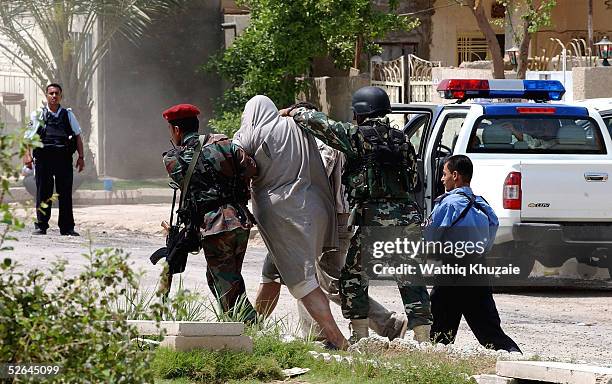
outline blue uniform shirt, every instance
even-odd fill
[[[458,193],[464,193],[469,196],[475,196],[470,187],[461,187],[452,190],[437,198],[432,212],[426,222],[424,232],[425,240],[430,241],[445,241],[450,239],[445,238],[445,232],[440,227],[450,227],[457,217],[460,216],[469,203],[468,198]],[[486,201],[479,196],[476,196],[474,204],[464,217],[455,224],[455,227],[461,227],[453,231],[455,235],[460,231],[462,241],[468,241],[477,242],[482,241],[486,243],[486,250],[489,251],[492,247],[499,224],[498,218],[493,210]]]

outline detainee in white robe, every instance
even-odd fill
[[[337,235],[335,219],[334,197],[314,137],[298,128],[293,119],[289,117],[281,117],[275,105],[267,96],[255,96],[245,106],[240,129],[234,136],[234,142],[242,147],[256,161],[258,174],[252,181],[252,198],[253,213],[257,221],[258,228],[284,283],[295,298],[300,299],[319,287],[316,277],[315,262],[321,254],[323,247],[337,247]],[[273,282],[268,275],[263,274],[262,283]]]

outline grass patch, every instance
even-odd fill
[[[165,348],[160,348],[156,353],[152,364],[156,376],[161,378],[168,379],[186,378],[199,383],[222,383],[232,380],[254,379],[265,381],[283,378],[280,366],[274,358],[245,353],[234,353],[226,351],[214,352],[205,351],[175,352]]]
[[[415,352],[411,352],[400,356],[389,357],[384,355],[363,357],[352,364],[345,363],[316,361],[310,366],[311,370],[308,374],[303,376],[304,380],[310,383],[323,383],[327,384],[346,383],[367,383],[371,384],[396,383],[427,384],[464,384],[471,383],[469,376],[481,372],[474,367],[479,363],[467,360],[452,360],[444,356],[436,356],[436,354]]]
[[[462,359],[452,358],[443,353],[410,352],[399,354],[386,353],[373,356],[353,356],[353,363],[316,360],[307,352],[311,350],[321,350],[313,344],[298,340],[287,343],[282,342],[277,333],[272,332],[267,334],[254,336],[254,349],[252,354],[225,351],[213,352],[206,351],[176,352],[166,349],[158,349],[152,365],[159,380],[172,380],[159,382],[181,383],[186,379],[194,383],[224,383],[228,382],[247,383],[263,382],[283,379],[281,369],[296,367],[310,368],[310,372],[292,380],[301,383],[322,383],[326,384],[363,383],[373,384],[392,383],[431,384],[470,384],[469,375],[491,372],[495,364],[495,359],[491,357],[474,357]],[[333,352],[342,355],[349,355],[344,352]]]

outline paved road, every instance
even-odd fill
[[[612,292],[579,291],[569,292],[548,291],[495,294],[495,297],[506,332],[514,338],[525,352],[546,356],[607,364],[612,364]],[[77,273],[86,261],[82,256],[90,247],[90,238],[92,247],[114,247],[121,248],[130,253],[130,259],[136,269],[144,271],[142,286],[152,287],[158,279],[159,269],[149,264],[148,257],[152,251],[162,246],[164,241],[162,234],[157,234],[160,218],[164,218],[168,209],[166,205],[116,206],[81,207],[76,210],[80,231],[89,230],[91,235],[75,238],[60,236],[58,229],[51,229],[48,236],[31,236],[28,231],[17,234],[19,241],[14,243],[15,249],[9,253],[26,268],[43,267],[58,254],[70,261],[68,273]],[[266,251],[260,239],[256,239],[250,244],[243,270],[249,297],[253,300],[258,284],[260,270]],[[203,255],[190,256],[187,271],[183,274],[186,286],[209,295],[204,278],[206,265]],[[391,309],[401,311],[400,296],[393,287],[373,286],[370,293]],[[295,302],[284,288],[274,316],[290,319],[286,322],[292,329],[296,319]],[[456,341],[458,345],[469,347],[478,344],[463,321]],[[348,333],[347,323],[341,316],[339,308],[334,306],[333,311],[343,330]]]

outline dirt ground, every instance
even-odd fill
[[[588,290],[562,291],[552,288],[545,290],[516,292],[496,294],[495,298],[505,331],[520,345],[524,352],[565,360],[612,365],[612,292]],[[83,235],[78,238],[60,236],[57,227],[54,222],[47,236],[31,236],[32,225],[17,235],[18,241],[11,244],[16,248],[9,252],[26,268],[42,267],[60,254],[70,261],[68,273],[76,273],[86,260],[80,256],[91,247],[117,247],[129,252],[134,267],[144,272],[143,286],[154,286],[159,275],[159,268],[151,265],[147,257],[164,243],[160,222],[168,216],[169,204],[152,205],[127,205],[80,207],[75,208],[76,229]],[[254,299],[266,250],[261,238],[255,237],[250,243],[243,270],[249,298]],[[183,274],[186,286],[209,295],[205,280],[206,263],[202,254],[189,259],[187,271]],[[393,287],[372,285],[369,293],[393,311],[402,311],[399,293]],[[274,316],[288,318],[288,324],[295,324],[297,319],[295,301],[284,288]],[[468,348],[479,345],[463,320],[456,343]],[[339,307],[332,305],[333,312],[343,331],[348,335],[348,324],[342,317]],[[57,211],[53,210],[52,217],[57,218]]]

